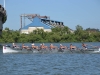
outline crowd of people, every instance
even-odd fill
[[[49,49],[47,48],[52,49],[59,49],[57,48],[64,49],[68,49],[72,50],[73,49],[77,49],[77,47],[72,45],[71,43],[70,46],[70,47],[65,46],[61,44],[60,45],[59,47],[55,46],[52,44],[51,43],[49,47],[44,44],[45,43],[40,44],[40,46],[36,46],[33,42],[31,45],[31,47],[27,46],[26,47],[23,43],[21,47],[23,48],[21,49],[31,49],[29,48],[36,49]],[[82,43],[82,48],[87,49],[87,44]],[[12,44],[13,46],[13,48],[19,48],[19,46],[14,43]]]

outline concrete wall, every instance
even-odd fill
[[[44,31],[44,28],[42,27],[29,27],[28,30],[29,34],[30,32],[34,32],[32,31],[38,29],[43,29]]]
[[[51,32],[51,29],[44,29],[44,32]]]
[[[20,31],[21,35],[22,33],[29,34],[28,30],[24,29]]]
[[[21,32],[22,33],[28,34],[32,32],[33,32],[33,30],[39,29],[43,29],[45,33],[46,32],[51,32],[51,29],[44,29],[44,27],[30,27],[27,29],[22,29]]]

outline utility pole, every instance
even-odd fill
[[[21,25],[21,29],[22,27],[22,14],[20,17]]]

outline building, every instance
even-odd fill
[[[41,16],[36,14],[29,15],[25,14],[23,15],[21,15],[21,27],[20,32],[23,33],[28,34],[32,32],[33,32],[33,30],[39,29],[43,29],[45,33],[46,32],[51,32],[51,28],[56,27],[63,27],[63,25],[64,27],[63,22],[58,21],[50,20],[50,17],[45,16]],[[33,22],[23,27],[22,26],[22,18],[23,16],[26,17],[32,21]]]

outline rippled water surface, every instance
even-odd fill
[[[74,53],[70,54],[56,53],[51,54],[53,53],[43,54],[3,54],[2,52],[2,48],[0,51],[0,75],[100,75],[100,54],[72,54]]]

